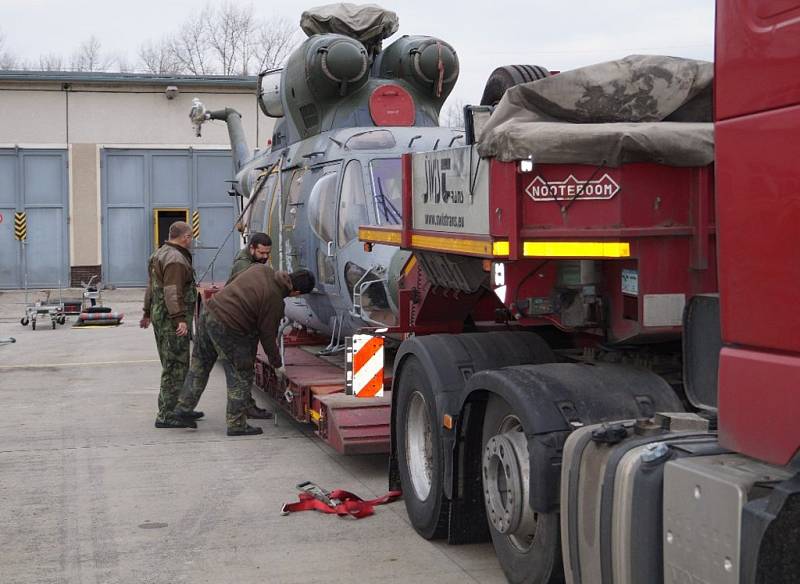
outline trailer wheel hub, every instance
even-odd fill
[[[420,392],[415,391],[410,398],[406,419],[406,459],[413,488],[418,499],[422,501],[426,500],[430,494],[432,484],[433,464],[432,428],[428,411],[428,405]]]
[[[489,439],[484,450],[482,465],[484,496],[488,518],[496,531],[510,537],[516,546],[524,550],[530,547],[536,528],[536,515],[528,504],[530,484],[530,465],[526,437],[519,424],[510,429]]]

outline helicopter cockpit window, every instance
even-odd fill
[[[339,246],[342,247],[357,237],[359,226],[369,224],[369,217],[361,163],[353,159],[346,167],[342,185],[339,210]]]
[[[396,144],[395,138],[391,131],[383,129],[378,130],[369,130],[352,136],[345,142],[345,147],[354,150],[369,150],[394,148]]]
[[[371,161],[370,166],[373,194],[379,224],[400,224],[402,219],[402,167],[400,158],[378,159]]]
[[[325,173],[314,185],[308,201],[308,214],[309,222],[315,234],[324,242],[333,242],[336,232],[335,226],[336,222],[336,192],[338,172]]]

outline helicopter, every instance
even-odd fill
[[[411,254],[396,247],[376,245],[368,253],[358,238],[359,226],[398,225],[401,221],[401,154],[463,145],[464,131],[439,126],[439,112],[458,79],[459,63],[455,49],[442,40],[427,36],[402,36],[383,49],[381,42],[398,31],[397,14],[374,5],[334,4],[303,12],[300,26],[309,37],[290,54],[283,68],[264,71],[258,78],[258,104],[265,115],[277,119],[270,146],[251,155],[244,136],[240,114],[229,108],[209,112],[196,98],[189,116],[199,137],[203,123],[216,119],[227,123],[236,173],[233,189],[246,201],[243,236],[260,231],[270,235],[278,253],[271,256],[272,267],[282,270],[309,269],[317,278],[316,290],[306,296],[286,299],[286,315],[291,321],[332,337],[329,351],[343,348],[343,339],[364,327],[394,326],[398,314],[396,281]]]

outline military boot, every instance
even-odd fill
[[[192,410],[194,411],[191,411],[181,415],[180,417],[184,419],[196,420],[204,417],[204,412],[202,411]]]
[[[259,435],[263,433],[262,428],[247,425],[243,428],[227,428],[227,436]]]
[[[194,421],[203,417],[205,413],[201,411],[189,410],[183,410],[177,407],[172,413],[172,417],[184,423],[194,423]],[[196,427],[196,423],[195,425],[192,427]]]
[[[155,420],[155,428],[197,428],[197,424],[193,420],[187,419],[182,419],[175,417],[171,417],[164,420]]]
[[[273,418],[273,414],[269,411],[265,409],[261,408],[255,405],[250,405],[245,411],[246,415],[248,419],[259,419],[268,420]]]

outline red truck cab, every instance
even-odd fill
[[[771,463],[785,465],[797,456],[800,445],[800,309],[800,245],[800,80],[800,0],[731,0],[717,3],[715,126],[719,282],[723,344],[719,364],[719,397],[720,439],[727,448]]]

